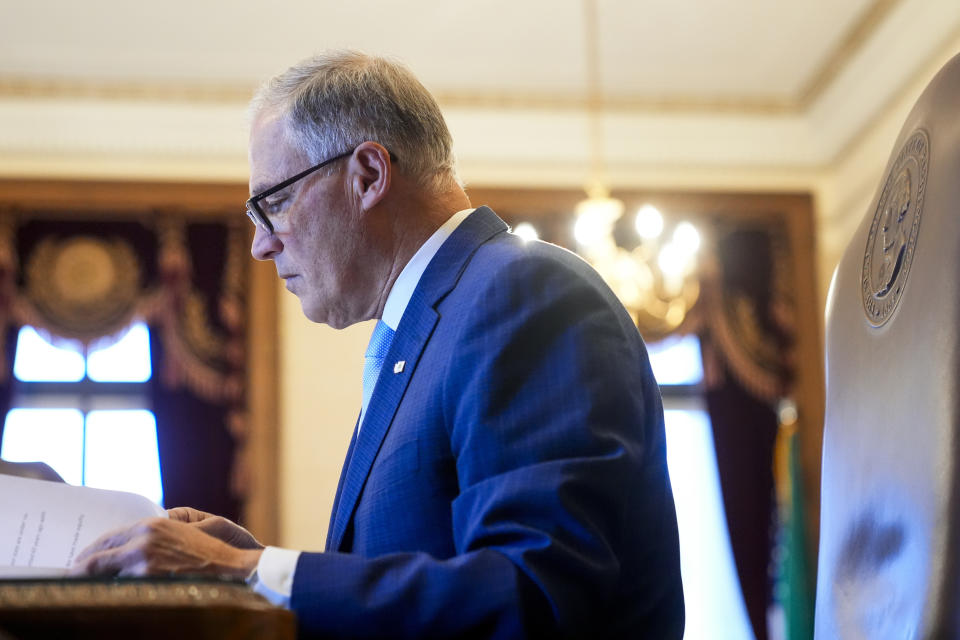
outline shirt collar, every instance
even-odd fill
[[[454,214],[430,236],[407,263],[395,281],[387,298],[381,320],[395,331],[423,273],[436,253],[445,241],[469,214],[473,212],[473,207],[459,211]]]

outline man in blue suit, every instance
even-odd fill
[[[324,553],[265,548],[234,523],[190,509],[172,509],[170,520],[150,520],[103,538],[80,557],[78,572],[126,574],[211,573],[247,576],[260,593],[296,611],[303,635],[366,637],[524,637],[537,636],[681,638],[684,618],[676,519],[666,463],[662,407],[643,344],[628,314],[594,271],[575,255],[549,244],[520,240],[488,207],[472,208],[456,176],[450,136],[436,102],[409,71],[395,63],[350,52],[337,52],[305,61],[269,82],[254,99],[250,149],[251,191],[248,213],[257,226],[252,251],[256,259],[271,260],[309,319],[339,328],[378,317],[364,370],[364,402],[341,476]]]

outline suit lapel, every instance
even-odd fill
[[[332,550],[331,546],[337,513],[345,480],[352,458],[357,439],[359,424],[359,416],[348,447],[348,448],[339,478],[327,531],[325,546],[326,551]]]
[[[370,400],[351,457],[349,453],[337,497],[332,520],[332,535],[328,536],[327,549],[339,550],[366,480],[417,364],[439,318],[434,306],[453,288],[463,269],[477,248],[495,234],[506,230],[507,226],[489,208],[481,207],[465,219],[440,248],[423,274],[404,313]],[[401,360],[405,362],[401,370],[395,372],[394,364]]]
[[[339,549],[346,529],[355,509],[357,500],[404,392],[437,319],[437,313],[429,308],[427,313],[420,313],[414,326],[408,326],[406,322],[402,323],[403,331],[398,331],[393,340],[382,370],[368,404],[366,414],[358,434],[352,456],[345,471],[345,477],[335,515],[331,549]],[[394,362],[404,359],[405,363],[402,372],[394,373]]]

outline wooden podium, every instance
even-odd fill
[[[31,640],[35,638],[116,639],[266,639],[293,640],[297,634],[293,612],[273,606],[241,582],[200,579],[165,579],[40,579],[0,581],[0,640]]]

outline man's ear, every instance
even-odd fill
[[[363,210],[370,210],[384,198],[390,189],[393,169],[389,152],[382,145],[368,140],[358,145],[349,161],[350,184]]]

